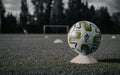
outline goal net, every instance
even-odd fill
[[[65,25],[44,25],[43,28],[43,33],[46,34],[63,34],[68,32],[69,28],[69,26]]]

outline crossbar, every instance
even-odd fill
[[[43,31],[44,35],[46,32],[46,28],[49,27],[66,27],[67,29],[67,33],[69,29],[69,26],[63,25],[44,25],[43,27]]]

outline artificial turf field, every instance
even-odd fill
[[[115,35],[116,37],[116,39],[111,39],[112,35],[102,35],[102,39],[103,37],[101,44],[99,48],[95,53],[91,54],[94,58],[96,58],[99,62],[95,64],[84,65],[80,64],[74,64],[69,62],[70,60],[76,56],[77,56],[77,53],[76,53],[70,49],[67,43],[67,35],[61,35],[51,34],[45,35],[39,34],[30,34],[26,35],[22,34],[0,34],[0,75],[120,75],[120,35]],[[63,43],[55,44],[52,42],[56,39],[60,39],[64,42]],[[49,37],[47,38],[45,38],[46,35]]]

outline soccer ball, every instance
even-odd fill
[[[75,23],[71,28],[68,34],[68,43],[71,49],[80,54],[84,54],[87,55],[92,53],[96,51],[98,48],[100,44],[101,40],[101,33],[97,26],[91,22],[87,21],[82,21]]]

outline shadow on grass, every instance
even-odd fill
[[[115,63],[120,63],[120,59],[104,59],[102,60],[97,60],[100,62],[104,62]]]

